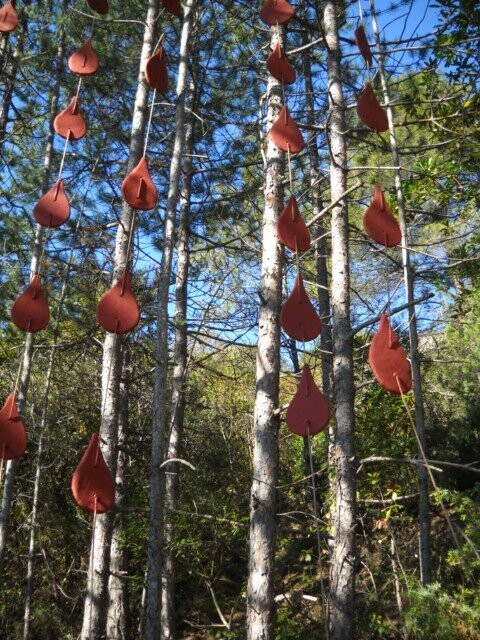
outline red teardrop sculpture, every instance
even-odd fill
[[[288,298],[281,309],[280,318],[280,323],[286,334],[291,338],[298,341],[305,342],[315,339],[321,333],[321,321],[305,290],[300,272],[296,278],[294,286]]]
[[[381,185],[376,184],[374,189],[374,193],[371,205],[366,209],[363,219],[363,223],[365,231],[374,241],[387,247],[391,247],[399,245],[402,239],[401,230],[386,201],[384,195]]]
[[[366,84],[357,101],[356,109],[359,117],[362,122],[371,129],[377,132],[382,132],[387,131],[389,126],[387,115],[375,96],[373,89],[370,83],[366,83]]]
[[[71,55],[68,61],[69,69],[74,73],[87,76],[95,74],[97,72],[99,65],[99,60],[97,55],[91,44],[91,40],[87,39],[80,49]]]
[[[377,333],[374,337],[369,350],[369,362],[375,377],[380,384],[386,389],[392,393],[396,394],[405,393],[412,389],[411,367],[404,350],[390,324],[388,316],[382,315],[380,321],[380,325]]]
[[[286,420],[289,430],[293,433],[301,436],[314,435],[326,428],[331,416],[329,406],[327,401],[316,385],[311,373],[310,367],[306,364],[303,367],[301,379],[298,385],[297,390],[286,412]]]
[[[156,206],[158,198],[157,190],[151,178],[148,167],[147,161],[144,155],[137,165],[124,179],[121,188],[123,197],[128,204],[134,208],[140,210],[148,210],[152,209]]]
[[[278,24],[283,24],[289,21],[294,16],[294,10],[287,0],[266,0],[259,14],[262,21],[271,26]]]
[[[373,58],[370,46],[367,39],[363,25],[361,25],[354,31],[354,38],[358,48],[367,65],[368,68],[370,68],[372,64]]]
[[[150,87],[161,92],[164,95],[166,95],[168,86],[168,73],[166,64],[165,55],[163,47],[160,47],[154,55],[150,57],[146,64],[145,75],[146,80]]]
[[[74,472],[71,483],[71,490],[74,498],[78,505],[89,512],[99,514],[104,513],[112,507],[115,499],[115,488],[112,476],[102,454],[99,444],[99,439],[97,434],[92,434],[89,444],[80,462]]]
[[[294,120],[292,119],[286,106],[282,106],[279,114],[272,126],[268,134],[274,144],[280,149],[286,152],[288,151],[292,154],[297,154],[306,146],[302,134]]]
[[[108,0],[87,0],[87,2],[91,9],[101,15],[105,15],[109,12],[109,7]]]
[[[304,252],[308,250],[311,244],[311,239],[309,231],[299,211],[298,205],[295,197],[293,195],[288,201],[285,207],[281,213],[277,221],[277,231],[280,241],[286,246],[293,251]]]
[[[11,318],[14,324],[20,329],[25,332],[35,333],[45,328],[49,321],[49,309],[44,290],[41,284],[41,274],[36,274],[26,289],[15,301],[11,310]]]
[[[17,27],[18,23],[18,18],[17,14],[10,1],[8,1],[0,10],[0,33],[10,33]]]
[[[296,73],[294,68],[289,61],[286,55],[282,49],[278,42],[266,60],[266,65],[269,72],[273,77],[287,85],[293,84],[296,79]]]
[[[103,295],[98,304],[96,312],[98,322],[106,331],[117,334],[124,334],[133,330],[140,320],[140,315],[139,308],[131,287],[131,274],[129,270],[125,270],[125,272],[111,289]]]
[[[180,17],[182,12],[182,9],[180,0],[161,0],[161,2],[165,9],[170,13],[176,16]]]
[[[59,179],[55,184],[37,203],[34,208],[33,212],[36,222],[45,227],[55,228],[60,226],[68,220],[70,213],[70,205],[65,192],[62,179]]]
[[[22,456],[25,451],[27,439],[25,427],[19,416],[14,394],[10,393],[0,411],[0,459],[9,460],[16,459]]]
[[[86,134],[86,125],[84,120],[78,109],[78,101],[77,97],[74,97],[66,109],[65,109],[57,115],[54,121],[54,129],[60,136],[71,141],[80,139]]]

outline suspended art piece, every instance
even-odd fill
[[[108,0],[87,0],[87,2],[91,9],[97,13],[101,15],[105,15],[109,12],[109,7]]]
[[[54,128],[57,134],[66,139],[73,141],[80,139],[86,134],[86,124],[78,108],[78,98],[74,97],[66,109],[65,109],[57,115],[54,121]]]
[[[157,190],[152,180],[150,175],[146,157],[142,156],[136,167],[126,176],[122,183],[121,190],[123,197],[128,204],[132,207],[139,210],[148,210],[152,209],[156,206],[158,198]]]
[[[293,433],[300,436],[315,435],[327,427],[331,414],[327,400],[317,387],[314,380],[309,366],[305,364],[302,371],[301,379],[298,385],[295,395],[290,403],[286,413],[286,420],[289,430]]]
[[[380,385],[392,393],[396,394],[405,393],[412,389],[411,367],[404,350],[391,326],[388,316],[382,315],[380,319],[380,325],[377,333],[374,337],[369,350],[369,362],[375,377]]]
[[[166,10],[173,15],[180,17],[182,13],[182,9],[180,0],[161,0],[161,3]]]
[[[374,192],[372,202],[365,212],[363,219],[363,223],[365,231],[374,241],[387,247],[393,247],[399,245],[402,239],[401,230],[386,201],[381,185],[377,184],[374,188]]]
[[[299,211],[298,205],[295,197],[293,195],[288,201],[285,207],[281,213],[277,221],[277,231],[280,241],[286,246],[293,251],[304,252],[308,250],[311,244],[311,239],[309,231]]]
[[[71,489],[74,499],[80,507],[90,512],[99,514],[104,513],[112,507],[115,499],[115,488],[112,476],[102,454],[99,443],[99,438],[97,434],[92,434],[89,444],[80,462],[74,472],[71,483]]]
[[[282,49],[279,43],[277,43],[272,51],[267,58],[266,63],[267,68],[270,74],[279,81],[287,85],[293,84],[296,79],[296,73],[294,68],[288,59],[285,53]]]
[[[17,27],[18,23],[18,18],[17,14],[10,1],[8,1],[0,10],[0,33],[10,33]]]
[[[366,36],[364,26],[360,25],[354,32],[354,38],[358,48],[361,54],[365,61],[368,68],[370,68],[372,64],[373,60],[371,49]]]
[[[389,129],[387,114],[381,106],[376,97],[371,84],[367,82],[357,101],[356,109],[359,117],[362,122],[371,129],[377,132],[383,132]]]
[[[97,71],[99,67],[99,59],[91,43],[91,39],[87,39],[80,49],[74,53],[69,57],[68,64],[70,71],[77,74],[87,76],[94,75]]]
[[[306,146],[301,132],[297,125],[290,115],[287,107],[283,105],[277,118],[274,122],[268,134],[273,143],[280,149],[291,154],[297,154]]]
[[[109,332],[121,335],[129,332],[134,329],[140,319],[140,313],[138,305],[131,286],[131,273],[127,268],[115,285],[103,295],[98,304],[96,311],[97,319],[102,328]]]
[[[41,283],[41,274],[36,274],[26,289],[15,301],[11,310],[11,318],[13,323],[21,330],[25,332],[35,333],[44,329],[47,325],[49,321],[49,309],[45,293]]]
[[[283,329],[288,336],[293,339],[302,342],[307,342],[316,338],[321,333],[321,321],[305,290],[300,272],[296,278],[292,291],[282,307],[280,315],[280,323]]]
[[[27,440],[25,427],[19,415],[17,406],[15,400],[15,396],[12,392],[8,396],[0,412],[0,459],[9,460],[16,459],[22,456],[25,451]]]
[[[266,0],[259,13],[261,20],[271,27],[277,24],[283,24],[289,21],[295,13],[293,8],[287,0]]]
[[[161,92],[164,95],[166,95],[168,86],[168,73],[166,64],[165,55],[163,47],[160,47],[156,53],[147,60],[145,71],[145,77],[147,82],[150,87]]]
[[[41,226],[53,228],[59,227],[68,220],[70,213],[70,205],[64,190],[63,180],[59,179],[54,185],[37,203],[34,208],[33,212],[35,219]]]

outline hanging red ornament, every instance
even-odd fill
[[[140,320],[140,314],[138,305],[131,286],[131,274],[127,268],[114,286],[104,294],[98,303],[96,313],[99,324],[107,331],[117,334],[124,334],[133,330]]]
[[[15,400],[15,396],[12,392],[8,396],[0,412],[0,459],[9,460],[16,459],[22,456],[25,451],[27,439],[25,427],[18,413],[18,409]]]
[[[314,435],[326,428],[331,416],[329,406],[327,401],[316,385],[309,366],[305,364],[302,371],[302,375],[295,394],[286,412],[286,420],[289,430],[293,433],[300,436]]]
[[[99,514],[104,513],[112,507],[115,499],[115,488],[112,476],[102,454],[99,443],[99,438],[97,434],[92,434],[89,444],[80,462],[74,472],[71,483],[71,490],[74,498],[78,505],[89,512]]]
[[[285,207],[281,213],[277,221],[277,231],[280,241],[286,246],[293,251],[304,252],[308,250],[311,244],[311,239],[309,231],[299,211],[298,205],[295,197],[293,195],[288,201]]]
[[[316,338],[321,333],[321,321],[305,290],[300,272],[296,278],[294,286],[288,298],[285,302],[281,310],[280,317],[280,323],[286,334],[293,339],[302,342],[307,342]]]
[[[99,59],[91,43],[91,39],[87,39],[83,45],[74,53],[69,57],[68,64],[70,70],[74,73],[87,76],[93,75],[97,72],[99,65]]]
[[[140,160],[137,165],[124,179],[121,188],[123,197],[128,204],[134,208],[140,210],[148,210],[152,209],[156,206],[158,198],[157,190],[152,180],[150,175],[146,157],[144,155]]]
[[[387,114],[381,106],[376,97],[371,84],[367,82],[357,101],[356,109],[359,117],[362,122],[371,129],[377,132],[382,132],[387,131],[389,126]]]
[[[372,202],[365,212],[363,219],[363,223],[365,231],[374,241],[387,247],[391,247],[399,245],[402,239],[401,230],[386,201],[381,185],[376,184],[374,188],[374,193]]]
[[[368,68],[370,68],[372,64],[373,58],[370,46],[367,39],[365,32],[364,26],[360,25],[354,32],[354,38],[358,48],[367,65]]]
[[[161,2],[165,9],[170,13],[178,17],[180,17],[182,13],[182,9],[180,0],[161,0]]]
[[[282,49],[279,43],[277,43],[272,51],[267,58],[266,65],[269,72],[273,77],[287,85],[293,84],[296,79],[296,73],[294,68],[289,61],[285,53]]]
[[[108,14],[109,8],[108,0],[87,0],[87,2],[91,9],[97,13],[101,15],[105,15]]]
[[[41,284],[41,274],[36,274],[26,289],[15,301],[11,310],[11,320],[21,331],[35,333],[41,331],[46,327],[49,321],[49,309],[44,290]]]
[[[165,55],[163,47],[160,47],[154,55],[150,57],[146,64],[145,75],[146,80],[150,87],[161,92],[164,95],[166,95],[168,86],[168,73],[166,64]]]
[[[297,125],[290,115],[287,106],[282,106],[279,114],[272,126],[268,134],[272,141],[279,149],[292,154],[297,154],[306,146],[301,132]]]
[[[261,20],[271,27],[277,24],[283,24],[289,21],[293,16],[295,12],[294,9],[287,0],[266,0],[259,13]]]
[[[374,337],[369,350],[369,362],[375,377],[382,386],[389,391],[395,394],[406,393],[412,389],[411,367],[404,350],[390,324],[388,316],[382,315],[380,321],[380,325],[377,333]]]
[[[70,205],[64,190],[63,180],[59,179],[54,185],[37,203],[34,208],[33,212],[36,222],[45,227],[55,228],[60,226],[68,220],[70,213]]]
[[[74,97],[66,108],[57,115],[54,121],[54,130],[62,137],[72,141],[80,139],[86,134],[86,125],[84,120],[78,109],[78,98]]]
[[[0,10],[0,33],[10,33],[17,27],[18,23],[18,17],[12,4],[9,0]]]

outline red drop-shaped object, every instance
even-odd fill
[[[163,47],[160,47],[154,55],[150,57],[146,64],[145,75],[146,80],[150,87],[161,92],[164,95],[166,95],[168,86],[168,73],[166,64],[165,55]]]
[[[131,274],[129,270],[126,270],[117,282],[109,291],[104,294],[98,303],[96,313],[98,322],[106,331],[117,334],[124,334],[134,329],[140,319],[140,315],[139,308],[131,287]]]
[[[285,207],[281,213],[277,221],[277,231],[280,241],[286,246],[293,251],[304,252],[308,250],[311,244],[311,239],[309,231],[299,211],[298,205],[295,197],[293,195],[288,201]]]
[[[157,190],[151,178],[148,167],[147,161],[144,155],[137,165],[124,179],[121,188],[123,197],[128,204],[134,208],[140,210],[148,210],[152,209],[156,206],[158,198]]]
[[[274,144],[280,149],[291,154],[297,154],[306,146],[301,132],[297,125],[290,115],[287,106],[282,106],[279,114],[272,126],[269,132],[269,136]]]
[[[97,13],[101,15],[105,15],[108,14],[109,8],[108,0],[87,0],[87,2],[91,9]]]
[[[98,434],[92,434],[89,444],[80,462],[74,472],[71,483],[71,490],[74,498],[78,505],[89,512],[99,514],[104,513],[112,507],[115,499],[115,488],[111,473],[105,461],[100,448]]]
[[[312,436],[323,430],[327,426],[331,416],[329,406],[327,401],[316,385],[311,373],[310,367],[306,364],[303,367],[301,379],[298,385],[297,390],[286,412],[286,420],[289,430],[296,435],[305,436],[309,435]]]
[[[17,14],[10,1],[8,1],[0,10],[0,33],[10,33],[17,27],[18,23],[18,18]]]
[[[402,239],[401,230],[386,201],[384,195],[381,185],[376,184],[374,189],[374,193],[371,205],[366,209],[363,219],[363,223],[365,231],[374,241],[387,247],[391,247],[399,245]]]
[[[182,13],[182,9],[180,0],[161,0],[161,2],[164,8],[170,13],[176,16],[180,17]]]
[[[57,115],[54,121],[54,130],[62,137],[71,140],[77,140],[82,138],[86,132],[86,125],[84,120],[78,109],[78,101],[77,97],[74,97],[66,109],[65,109]]]
[[[370,46],[367,39],[365,32],[364,26],[360,25],[354,32],[354,38],[358,48],[367,65],[368,68],[370,68],[372,64],[373,58]]]
[[[300,272],[296,278],[294,286],[288,298],[285,302],[281,310],[280,317],[280,323],[286,334],[291,338],[298,341],[305,342],[315,339],[321,333],[321,321],[305,290]]]
[[[8,460],[20,458],[25,451],[27,439],[25,427],[19,416],[14,394],[10,393],[0,411],[0,459]]]
[[[287,0],[266,0],[259,14],[262,21],[271,26],[278,24],[283,24],[289,21],[295,13],[293,8]]]
[[[37,203],[34,208],[33,213],[36,221],[42,226],[54,228],[60,226],[68,220],[70,213],[70,205],[65,192],[62,179],[59,179],[55,184]]]
[[[68,61],[69,69],[74,73],[87,76],[95,74],[97,72],[99,65],[99,60],[97,54],[93,48],[90,39],[87,39],[80,49],[71,55]]]
[[[382,315],[380,321],[380,325],[377,333],[374,337],[369,350],[369,362],[375,377],[382,386],[389,391],[395,394],[406,393],[412,389],[411,367],[404,350],[390,324],[388,316]]]
[[[45,328],[49,321],[49,309],[44,290],[41,284],[41,274],[36,274],[26,289],[15,301],[11,310],[11,319],[16,326],[23,331],[28,332],[35,333]]]
[[[367,82],[357,101],[356,109],[359,117],[362,122],[371,129],[377,132],[382,132],[387,131],[389,127],[387,115],[377,99],[370,83]]]
[[[296,73],[294,68],[289,61],[286,55],[278,42],[268,57],[267,56],[266,65],[269,72],[273,77],[287,85],[293,84],[296,79]]]

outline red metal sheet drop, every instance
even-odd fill
[[[12,4],[9,0],[0,10],[0,33],[10,33],[17,27],[18,23],[18,17],[15,10],[12,5]]]
[[[357,101],[356,109],[359,117],[362,122],[371,129],[377,132],[383,132],[389,129],[387,114],[381,106],[377,99],[370,83],[367,82]]]
[[[285,332],[289,337],[298,341],[305,342],[315,339],[321,333],[321,321],[305,290],[300,272],[296,278],[294,286],[288,298],[281,309],[280,318],[280,323]]]
[[[157,190],[152,180],[150,175],[146,157],[144,155],[137,165],[124,179],[121,188],[123,197],[128,204],[134,208],[140,210],[148,210],[152,209],[156,206],[158,198]]]
[[[97,54],[93,48],[90,39],[87,39],[80,49],[70,56],[68,62],[69,69],[74,73],[87,76],[95,74],[97,72],[99,65],[99,60]]]
[[[42,226],[54,228],[60,226],[68,220],[70,213],[70,205],[64,190],[63,180],[59,179],[55,184],[37,203],[34,208],[33,213],[36,221]]]
[[[11,319],[16,326],[23,331],[28,332],[35,333],[45,328],[49,321],[49,309],[44,290],[41,284],[41,275],[37,273],[25,290],[15,301],[11,310]]]
[[[288,407],[286,414],[286,420],[289,430],[293,433],[301,436],[314,435],[326,428],[330,419],[331,415],[328,403],[326,399],[316,385],[309,366],[305,364],[302,371],[302,376],[294,396]]]
[[[271,26],[278,24],[283,24],[289,21],[295,13],[293,8],[287,0],[266,0],[259,14],[262,21]]]
[[[0,458],[7,460],[17,459],[22,456],[25,451],[27,439],[25,427],[19,416],[14,394],[10,393],[0,411]]]
[[[363,25],[361,25],[354,31],[354,38],[358,48],[367,65],[368,68],[370,68],[372,64],[373,58],[370,46],[367,39]]]
[[[288,151],[292,154],[297,154],[306,146],[301,132],[297,125],[290,115],[287,107],[283,105],[277,118],[273,124],[269,132],[269,136],[274,144],[280,149],[286,152]]]
[[[391,247],[399,245],[402,239],[401,230],[386,201],[381,185],[376,184],[374,188],[374,193],[371,205],[366,209],[363,219],[363,223],[365,231],[374,241],[387,247]]]
[[[295,197],[293,195],[288,201],[285,207],[281,213],[277,221],[277,231],[280,241],[286,246],[293,251],[304,252],[308,250],[311,244],[311,239],[309,231],[299,211],[298,205]]]
[[[380,321],[380,325],[377,333],[374,337],[369,350],[369,362],[376,379],[387,390],[395,394],[406,393],[412,389],[411,367],[404,350],[390,324],[388,316],[382,315]]]
[[[98,304],[96,312],[98,322],[106,331],[117,334],[124,334],[134,329],[140,319],[140,314],[138,305],[131,286],[131,272],[127,269],[117,282],[110,290],[103,295]]]
[[[165,57],[164,49],[161,46],[154,55],[150,57],[146,64],[145,75],[146,80],[150,87],[159,91],[164,95],[166,95],[168,86],[168,74]]]
[[[77,97],[74,97],[66,109],[65,109],[57,115],[54,121],[54,130],[62,137],[71,140],[77,140],[82,138],[86,132],[86,124],[78,108],[78,101]]]
[[[267,56],[266,65],[269,72],[273,77],[287,85],[293,84],[296,79],[296,73],[294,68],[289,61],[285,53],[278,42],[268,57]]]
[[[161,2],[164,8],[170,13],[176,16],[180,17],[182,13],[182,9],[180,0],[161,0]]]
[[[105,15],[109,12],[109,7],[108,0],[87,0],[87,2],[91,9],[101,15]]]
[[[99,446],[99,439],[97,434],[92,434],[89,444],[80,462],[74,472],[71,483],[71,490],[74,498],[78,505],[89,512],[101,514],[109,510],[113,505],[115,498],[115,488],[111,473],[105,461]]]

